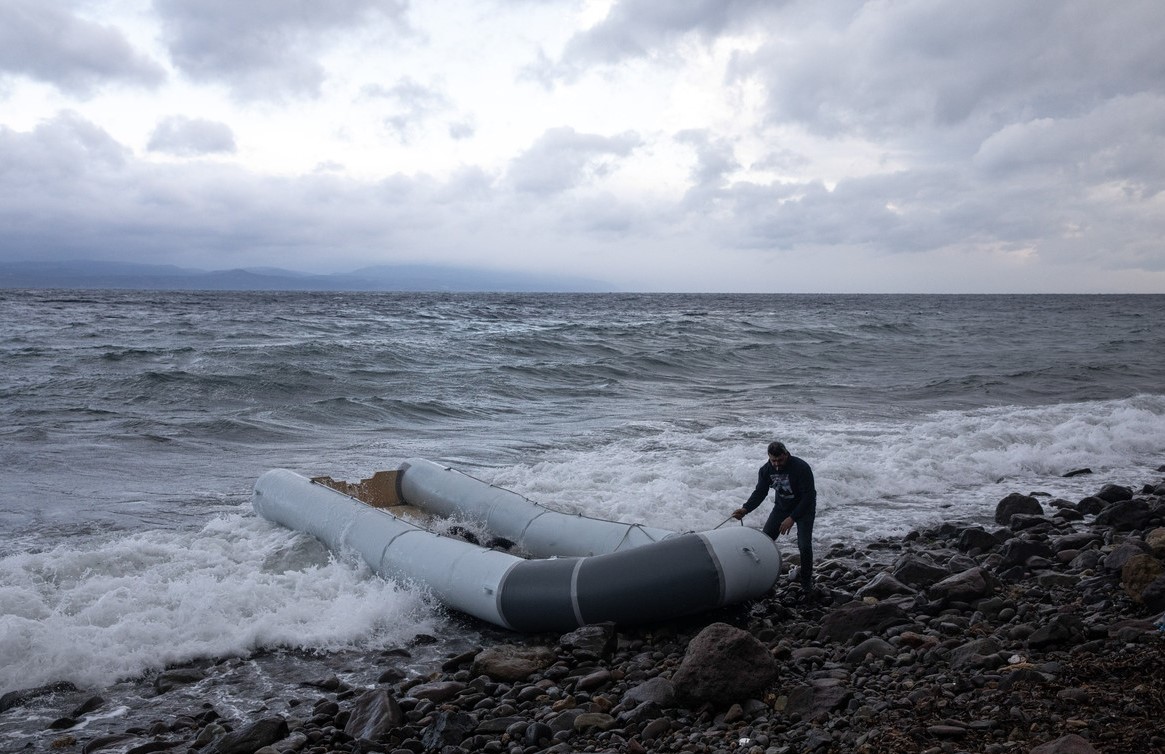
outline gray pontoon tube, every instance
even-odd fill
[[[481,522],[491,534],[512,541],[522,551],[536,557],[596,555],[624,551],[680,535],[674,531],[553,511],[512,491],[497,487],[457,470],[418,457],[402,462],[397,480],[398,495],[408,504],[443,517],[462,517]]]
[[[740,527],[674,536],[660,542],[622,551],[588,557],[528,560],[426,531],[397,517],[287,470],[277,469],[265,473],[256,482],[252,502],[256,513],[269,520],[317,537],[335,552],[357,551],[373,570],[387,578],[423,585],[450,607],[503,627],[525,632],[562,631],[607,620],[623,625],[664,620],[759,597],[772,588],[780,568],[779,552],[772,541],[756,528]]]

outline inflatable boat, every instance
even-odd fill
[[[382,577],[423,586],[451,608],[511,630],[526,632],[567,631],[584,625],[609,621],[622,625],[656,622],[757,598],[771,589],[780,571],[780,554],[774,542],[758,530],[740,525],[689,534],[559,512],[426,459],[409,459],[395,471],[380,472],[354,485],[325,477],[309,478],[285,469],[269,470],[256,481],[252,501],[255,512],[268,520],[317,537],[334,552],[355,551]],[[410,521],[418,513],[479,522],[491,535],[530,557],[440,534]]]

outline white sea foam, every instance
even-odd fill
[[[388,646],[405,642],[419,632],[433,633],[442,620],[422,595],[373,576],[367,568],[347,559],[331,557],[317,541],[249,515],[231,515],[214,519],[198,532],[155,530],[110,539],[64,544],[43,552],[10,556],[0,560],[0,692],[67,680],[83,687],[99,687],[173,664],[203,657],[243,656],[259,648],[281,647],[325,651]]]
[[[940,412],[900,421],[791,420],[786,416],[757,417],[737,426],[719,426],[698,431],[665,425],[638,427],[632,438],[556,451],[536,463],[497,470],[488,480],[549,505],[596,516],[644,523],[679,530],[701,530],[719,525],[752,491],[768,440],[779,438],[814,467],[819,497],[817,536],[829,540],[863,540],[898,534],[918,526],[950,519],[982,519],[993,514],[996,502],[1010,492],[1041,491],[1075,501],[1109,482],[1138,485],[1159,476],[1154,470],[1165,453],[1165,396],[1142,396],[1121,400]],[[1064,472],[1087,467],[1093,475],[1063,479]],[[754,527],[763,524],[766,506],[745,521]]]

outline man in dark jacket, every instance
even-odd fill
[[[764,533],[774,539],[780,534],[786,534],[796,525],[798,546],[800,557],[800,581],[806,598],[813,596],[812,581],[813,560],[812,535],[816,506],[816,494],[812,469],[804,460],[791,455],[782,442],[772,442],[768,447],[768,461],[759,468],[757,486],[742,508],[736,510],[732,516],[738,520],[757,508],[765,499],[770,488],[776,492],[775,504],[763,528]]]

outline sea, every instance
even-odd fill
[[[290,702],[318,698],[321,679],[370,686],[389,665],[420,673],[444,656],[505,634],[447,610],[417,585],[385,581],[353,557],[255,516],[250,503],[253,481],[271,467],[354,481],[417,456],[436,460],[560,510],[684,531],[717,528],[749,496],[770,440],[782,440],[814,469],[819,499],[815,537],[819,558],[835,543],[860,544],[948,521],[990,523],[996,502],[1011,492],[1038,492],[1075,502],[1110,482],[1133,486],[1160,480],[1165,459],[1165,295],[832,295],[203,292],[0,290],[0,692],[21,701],[0,714],[0,751],[41,750],[55,740],[143,728],[207,704],[225,718],[286,711]],[[160,694],[153,683],[165,668],[192,664],[207,671],[205,680]],[[96,695],[102,702],[70,727],[49,728],[75,705]],[[767,505],[744,522],[762,526]]]

